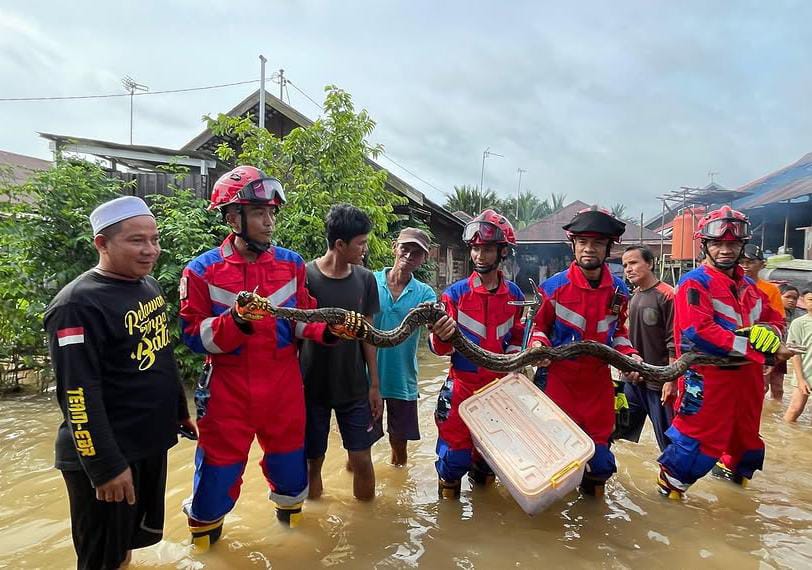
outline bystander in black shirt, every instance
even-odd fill
[[[91,270],[82,274],[60,291],[48,306],[44,317],[51,358],[57,381],[57,398],[64,417],[56,438],[56,468],[65,471],[84,470],[95,487],[103,484],[124,471],[129,463],[164,452],[177,443],[178,421],[189,416],[173,353],[165,298],[156,280],[149,276],[133,281],[114,279]]]

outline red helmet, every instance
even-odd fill
[[[710,239],[718,240],[741,241],[745,242],[751,237],[749,220],[746,215],[738,211],[734,210],[729,206],[725,205],[718,209],[710,212],[699,221],[694,236],[695,239],[709,240]]]
[[[209,210],[218,209],[231,204],[247,204],[280,206],[286,202],[283,188],[278,179],[266,175],[260,170],[251,166],[239,166],[224,174],[215,182],[212,192]]]
[[[625,231],[626,224],[618,219],[607,210],[595,206],[591,206],[577,212],[570,222],[562,227],[565,231],[567,236],[571,241],[575,236],[609,238],[610,242],[621,243],[621,237]]]
[[[492,243],[516,246],[516,239],[515,232],[510,222],[503,216],[491,209],[486,209],[471,221],[467,223],[463,231],[462,240],[470,246]]]

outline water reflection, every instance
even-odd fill
[[[422,373],[420,409],[422,442],[410,446],[410,463],[402,469],[388,465],[389,449],[384,440],[373,449],[378,475],[377,498],[373,503],[358,503],[352,498],[351,481],[337,434],[333,432],[325,468],[325,498],[306,504],[306,517],[298,530],[285,529],[277,524],[259,470],[248,468],[240,502],[226,521],[225,537],[206,556],[191,553],[179,505],[191,490],[193,443],[184,441],[171,451],[165,540],[153,548],[135,552],[134,567],[199,569],[208,568],[433,568],[529,568],[565,566],[569,568],[706,567],[808,567],[812,562],[812,486],[808,483],[812,457],[812,429],[808,413],[797,426],[781,423],[781,404],[766,403],[762,431],[767,443],[766,471],[757,475],[748,490],[707,478],[694,487],[682,505],[662,499],[654,490],[657,449],[650,432],[639,445],[622,442],[616,446],[619,472],[609,483],[603,501],[572,494],[535,518],[524,514],[503,486],[471,489],[465,480],[460,502],[437,502],[434,445],[436,435],[432,415],[440,382],[433,379],[443,373],[448,361],[420,353]],[[69,568],[75,565],[70,537],[67,502],[60,474],[52,468],[53,440],[59,416],[52,397],[30,397],[0,401],[0,568]],[[255,446],[252,465],[260,460],[259,447]]]

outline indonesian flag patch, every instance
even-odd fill
[[[80,344],[84,343],[84,327],[73,327],[71,328],[58,329],[57,333],[58,345],[62,347],[74,344]]]

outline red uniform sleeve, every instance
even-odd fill
[[[432,352],[438,355],[449,355],[453,350],[453,346],[449,343],[442,340],[432,333],[429,336],[429,346]],[[457,309],[456,305],[450,297],[444,292],[441,297],[440,301],[443,305],[446,312],[452,319],[457,320]]]
[[[507,353],[513,353],[521,351],[524,332],[524,326],[522,322],[522,316],[525,308],[517,305],[514,315],[514,320],[510,332],[510,338],[504,352]],[[522,296],[517,300],[524,301],[524,297]],[[532,323],[527,323],[527,326],[532,326]]]
[[[214,316],[214,304],[210,296],[208,285],[204,278],[187,267],[183,271],[181,291],[185,291],[185,296],[180,302],[180,314],[182,329],[182,341],[193,351],[199,353],[229,353],[239,348],[244,341],[251,332],[250,326],[240,328],[231,315],[229,306],[218,316]]]
[[[611,343],[612,348],[623,354],[629,356],[639,353],[633,346],[628,335],[628,329],[626,323],[628,316],[628,297],[623,302],[621,306],[617,321],[617,327]]]
[[[675,297],[675,326],[682,338],[680,351],[693,350],[723,357],[727,356],[744,358],[760,364],[764,364],[764,355],[751,347],[747,337],[739,336],[715,322],[713,305],[709,291],[694,279],[686,279],[678,288]],[[765,302],[762,314],[770,309]]]

